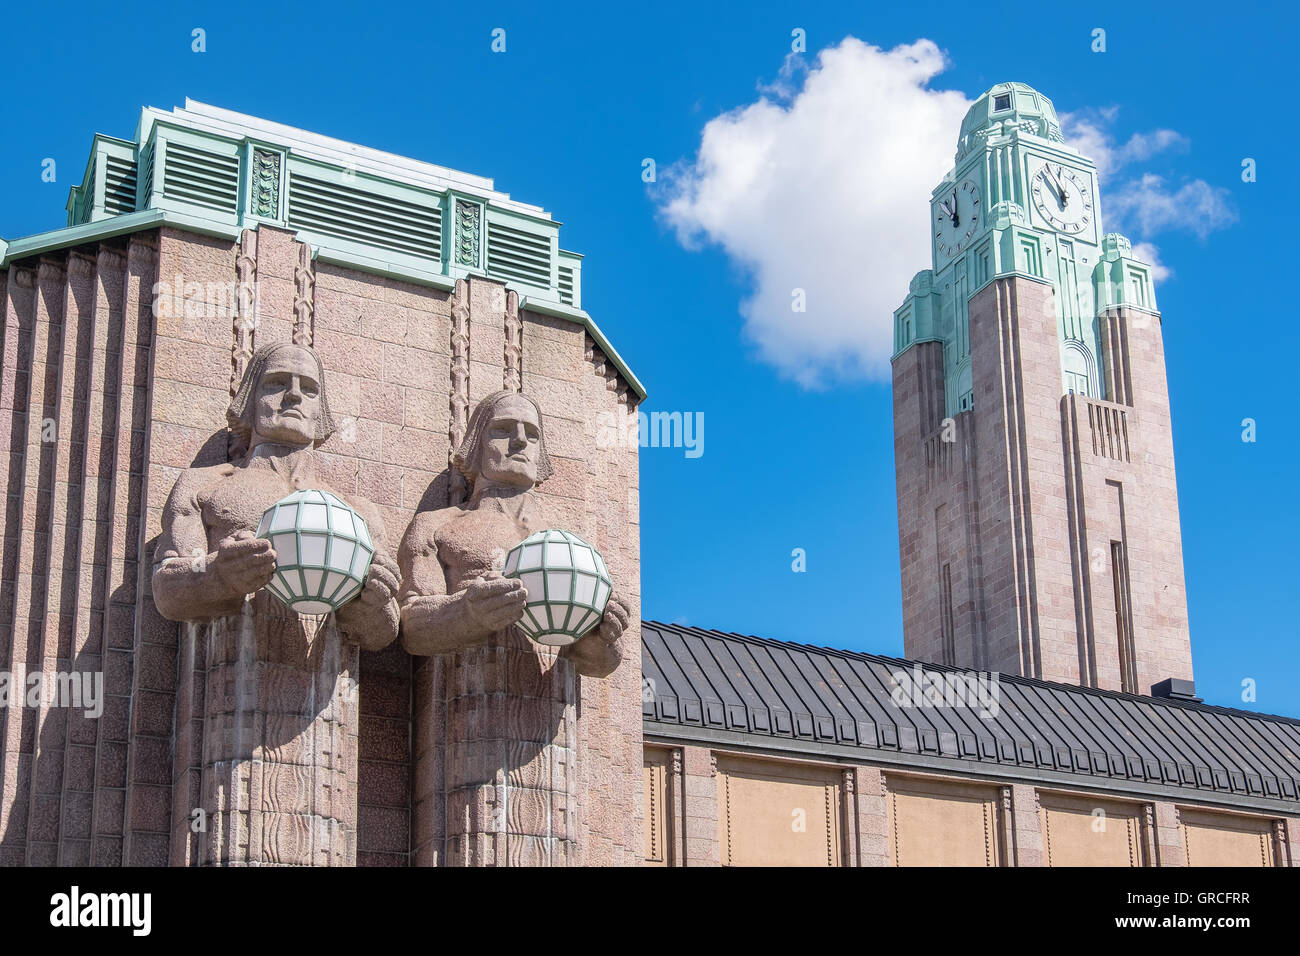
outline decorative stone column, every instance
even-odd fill
[[[1010,802],[1008,826],[1008,835],[1011,843],[1008,863],[1020,867],[1045,865],[1045,850],[1043,841],[1039,799],[1036,786],[1024,784],[1016,784],[1001,788],[1003,792],[1010,791]]]
[[[554,474],[542,433],[542,412],[534,400],[506,388],[483,397],[470,417],[454,459],[471,492],[465,503],[417,515],[400,547],[402,643],[410,653],[424,659],[416,672],[415,862],[419,865],[505,866],[566,865],[577,863],[578,723],[579,679],[606,678],[620,663],[619,639],[630,617],[615,588],[599,626],[559,651],[533,642],[513,626],[522,618],[528,594],[522,581],[503,577],[500,570],[507,551],[535,532],[559,526],[533,489]]]
[[[359,646],[345,643],[332,619],[296,615],[264,590],[245,603],[241,612],[202,625],[199,637],[205,658],[204,707],[202,718],[201,799],[207,825],[197,865],[356,865],[357,686]]]
[[[720,866],[717,769],[716,759],[710,750],[702,747],[688,746],[683,748],[684,779],[683,826],[685,841],[684,862],[686,866]]]
[[[1185,867],[1187,863],[1187,849],[1178,806],[1166,801],[1154,801],[1154,815],[1156,854],[1156,864],[1162,867]]]
[[[541,650],[511,628],[496,634],[491,641],[447,656],[446,677],[446,864],[468,866],[515,865],[569,865],[575,863],[572,824],[576,808],[576,674],[572,663],[553,652]]]
[[[857,818],[858,847],[859,851],[857,866],[887,866],[889,861],[888,812],[883,787],[883,775],[879,768],[859,766],[854,768]]]
[[[315,448],[334,431],[319,357],[309,346],[283,342],[259,347],[249,361],[227,415],[234,462],[188,468],[176,481],[164,510],[152,581],[154,603],[165,618],[186,623],[174,736],[179,774],[172,807],[172,863],[196,865],[352,865],[356,862],[358,694],[359,650],[381,650],[398,636],[397,565],[387,553],[385,528],[379,510],[362,496],[333,492],[318,472]],[[340,513],[364,519],[374,549],[360,591],[322,616],[299,615],[266,589],[276,576],[282,589],[293,566],[319,567],[329,561],[332,571],[302,571],[345,586],[335,555],[361,580],[350,543],[345,557],[335,550],[356,529],[351,517],[340,528]],[[298,531],[256,537],[262,514],[289,494],[308,489],[327,492],[350,506],[296,518]],[[332,541],[313,556],[307,543],[323,534]]]

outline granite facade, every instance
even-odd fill
[[[205,752],[217,744],[203,739],[204,700],[213,690],[202,632],[161,618],[148,586],[162,509],[177,477],[187,468],[229,460],[225,409],[253,346],[286,340],[310,343],[323,358],[338,431],[315,452],[322,475],[334,489],[374,501],[395,540],[419,511],[448,506],[454,492],[450,466],[454,407],[505,387],[523,390],[539,402],[557,474],[538,489],[569,528],[600,548],[632,612],[621,667],[607,680],[579,679],[575,836],[579,863],[637,863],[641,846],[638,447],[598,440],[601,414],[624,423],[635,411],[635,396],[575,321],[519,308],[517,296],[498,281],[471,276],[448,291],[315,261],[290,232],[264,225],[233,242],[166,227],[43,256],[0,272],[4,322],[0,421],[6,476],[0,597],[0,671],[102,673],[104,711],[98,720],[66,707],[1,707],[0,864],[186,865],[204,860],[194,822]],[[352,787],[342,819],[354,826],[355,846],[338,848],[331,860],[381,866],[439,862],[430,848],[442,838],[436,822],[442,811],[425,785],[428,768],[442,758],[441,728],[428,723],[436,659],[414,659],[395,645],[379,653],[359,652]],[[256,294],[255,316],[240,292]]]
[[[895,440],[905,651],[909,658],[1139,693],[1166,678],[1192,679],[1192,670],[1169,408],[1159,314],[1127,308],[1110,309],[1099,318],[1106,348],[1107,400],[1062,392],[1057,321],[1051,284],[1016,275],[995,279],[972,296],[969,305],[974,407],[945,420],[942,344],[919,342],[895,358],[893,365]]]

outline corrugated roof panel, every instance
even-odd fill
[[[768,730],[767,711],[762,696],[751,679],[751,675],[761,681],[762,673],[744,646],[736,642],[712,642],[709,646],[716,662],[727,680],[735,699],[725,701],[725,723],[730,728],[762,732]]]
[[[963,701],[961,706],[934,706],[921,697],[919,706],[899,706],[893,699],[898,671],[947,680],[972,674],[945,666],[654,622],[643,622],[643,674],[656,690],[644,708],[646,733],[671,738],[675,727],[698,727],[721,740],[800,752],[870,755],[874,752],[912,753],[934,765],[970,769],[982,764],[1018,767],[1017,774],[1053,773],[1154,785],[1185,793],[1210,792],[1253,800],[1300,802],[1300,721],[1193,703],[1144,697],[996,674],[996,705],[983,714],[980,700]]]

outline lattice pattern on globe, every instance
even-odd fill
[[[326,491],[300,490],[286,496],[265,512],[258,527],[258,536],[270,540],[276,552],[276,574],[266,587],[289,607],[300,614],[321,615],[338,609],[358,594],[364,584],[375,549],[364,518],[338,497]]]
[[[612,588],[611,579],[601,554],[584,540],[569,532],[551,529],[537,532],[512,549],[506,557],[504,576],[522,580],[528,593],[525,613],[518,625],[528,636],[539,643],[552,646],[563,646],[578,640],[600,621],[608,603]]]

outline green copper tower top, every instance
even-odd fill
[[[1105,399],[1097,315],[1106,308],[1120,304],[1156,313],[1150,266],[1133,259],[1131,244],[1121,235],[1103,233],[1096,165],[1064,141],[1052,100],[1023,83],[1001,83],[982,94],[969,109],[959,131],[954,166],[931,193],[932,266],[913,277],[907,298],[895,313],[895,356],[923,340],[944,343],[945,411],[950,416],[974,407],[967,303],[975,293],[999,276],[1018,275],[1053,286],[1061,349],[1062,389]]]
[[[165,225],[230,239],[264,224],[293,231],[318,260],[449,290],[458,278],[477,274],[499,280],[520,294],[520,306],[580,323],[641,398],[645,389],[582,307],[582,255],[559,248],[560,223],[543,208],[520,201],[497,189],[491,179],[355,144],[187,99],[183,109],[144,108],[131,140],[96,134],[82,181],[69,190],[66,226],[42,234],[0,242],[0,267],[53,250]]]
[[[1055,108],[1050,99],[1027,85],[1020,83],[1003,83],[994,86],[977,99],[962,122],[958,142],[957,161],[990,136],[1001,136],[1008,126],[1054,142],[1062,142],[1059,120]]]

